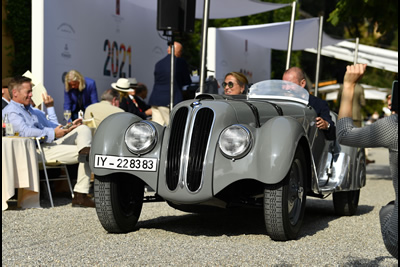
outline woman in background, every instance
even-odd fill
[[[246,92],[248,85],[248,81],[245,75],[241,73],[237,72],[230,72],[225,75],[225,78],[223,84],[222,82],[222,86],[224,90],[224,94],[227,95],[237,95],[241,94],[246,93]]]
[[[65,76],[64,106],[64,110],[71,110],[71,117],[72,121],[78,118],[79,111],[84,112],[87,106],[98,102],[98,98],[96,85],[94,80],[87,77],[83,77],[81,73],[76,70],[70,70]]]

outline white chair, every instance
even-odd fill
[[[45,157],[45,154],[43,150],[40,142],[40,138],[35,138],[40,155],[40,157],[38,160],[39,164],[39,168],[41,168],[42,166],[45,175],[45,179],[40,179],[41,182],[46,182],[47,189],[50,201],[51,207],[54,207],[52,195],[50,186],[50,182],[55,181],[63,180],[67,180],[71,194],[72,198],[74,197],[73,191],[70,179],[68,172],[67,165],[63,164],[58,161],[47,161]],[[57,177],[49,179],[47,171],[47,169],[51,169],[54,168],[60,168],[65,170],[65,175],[63,174]]]

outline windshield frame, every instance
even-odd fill
[[[286,100],[298,102],[302,103],[306,105],[309,103],[309,95],[308,91],[304,88],[298,85],[288,81],[280,80],[266,80],[253,84],[249,89],[247,95],[247,99],[269,99]],[[285,89],[282,88],[289,88]]]

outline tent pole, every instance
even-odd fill
[[[44,0],[40,0],[33,2],[32,0],[31,7],[32,8],[31,15],[31,24],[32,22],[31,31],[32,29],[31,36],[32,41],[31,48],[31,72],[40,82],[44,83]],[[44,110],[44,105],[41,105],[41,110]],[[39,104],[36,105],[39,106]]]
[[[173,33],[171,33],[170,47],[171,57],[170,64],[171,68],[170,77],[170,112],[172,112],[174,101],[174,79],[175,67],[174,65],[175,55],[174,40]]]
[[[319,31],[318,39],[317,56],[316,70],[315,81],[315,85],[314,94],[317,98],[318,93],[319,81],[320,59],[321,55],[321,51],[323,32],[323,16],[320,16]]]
[[[357,64],[358,56],[359,40],[359,37],[357,37],[356,40],[355,48],[354,57],[354,65],[355,65]]]
[[[203,93],[204,89],[204,85],[206,74],[205,66],[207,47],[207,39],[208,29],[209,9],[209,4],[210,0],[204,0],[203,18],[202,37],[201,61],[200,76],[200,94]]]
[[[291,53],[293,40],[293,36],[295,19],[296,5],[296,1],[293,1],[292,4],[292,10],[290,26],[288,44],[287,55],[286,70],[289,69],[290,65]]]

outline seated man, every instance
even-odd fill
[[[327,102],[310,94],[309,97],[309,103],[311,107],[313,107],[317,114],[316,123],[317,127],[324,132],[326,139],[331,140],[335,140],[336,136],[336,129],[333,121],[330,115],[330,111]],[[301,68],[295,67],[291,67],[284,72],[282,79],[296,84],[304,88],[306,85],[306,81],[304,73]]]
[[[134,98],[136,101],[138,105],[139,109],[146,112],[148,109],[150,113],[151,111],[151,106],[146,103],[144,99],[146,99],[148,92],[148,90],[145,84],[141,83],[136,84],[138,85],[131,87],[135,90]],[[148,116],[151,116],[151,112],[150,115]],[[132,86],[132,84],[130,85]]]
[[[137,82],[135,78],[131,78],[130,80],[126,78],[119,78],[116,83],[112,83],[111,85],[114,89],[119,91],[120,93],[120,108],[127,112],[129,112],[138,116],[145,120],[147,117],[152,115],[152,110],[148,109],[144,111],[140,109],[134,97],[135,93],[135,89],[134,88],[137,84]]]
[[[84,114],[84,119],[89,119],[93,117],[95,122],[97,126],[107,117],[112,114],[125,111],[119,107],[120,101],[120,96],[119,92],[113,89],[108,89],[102,94],[101,98],[101,102],[95,103],[88,106]]]
[[[43,150],[48,161],[57,160],[62,163],[69,164],[74,164],[80,162],[78,169],[77,182],[74,188],[74,197],[72,201],[72,206],[87,207],[94,207],[95,205],[92,199],[87,196],[88,191],[89,193],[91,171],[87,159],[92,139],[91,132],[87,126],[83,125],[81,119],[75,120],[69,129],[63,129],[62,126],[47,120],[43,112],[37,109],[33,109],[30,104],[32,95],[32,86],[31,79],[23,76],[16,76],[10,82],[9,89],[11,100],[9,104],[3,109],[2,114],[3,118],[7,114],[8,118],[14,129],[22,137],[44,137],[44,141]]]

